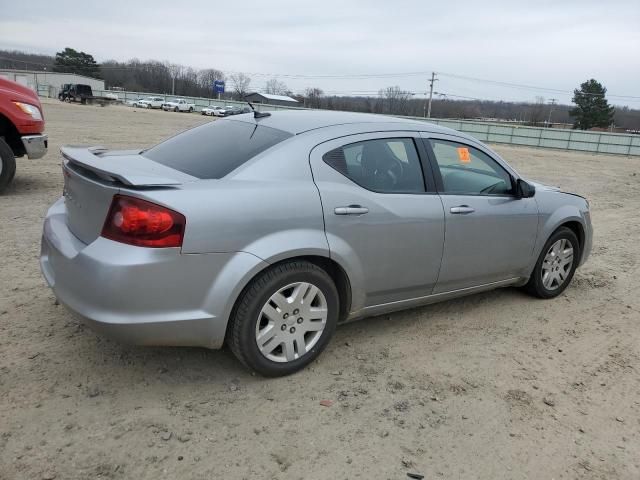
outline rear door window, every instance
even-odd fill
[[[348,144],[330,151],[323,156],[323,161],[357,184],[369,190],[381,193],[421,193],[425,191],[424,182],[419,157],[412,138],[384,138]]]
[[[143,152],[143,156],[161,164],[201,179],[218,179],[223,177],[260,153],[292,136],[289,132],[249,123],[226,120],[220,120],[197,127],[175,136]]]

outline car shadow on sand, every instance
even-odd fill
[[[80,355],[87,366],[93,364],[97,367],[96,375],[101,375],[99,371],[105,369],[117,379],[119,389],[139,383],[141,377],[148,383],[158,382],[177,385],[220,384],[229,385],[234,383],[253,384],[268,380],[247,370],[233,355],[226,346],[219,350],[191,347],[147,347],[126,345],[98,335],[75,319],[74,324],[79,334],[74,346],[69,343],[68,348],[81,350],[72,355]],[[478,294],[430,305],[364,319],[339,326],[325,352],[308,367],[293,376],[330,372],[336,356],[344,357],[342,350],[347,345],[355,350],[365,350],[373,343],[392,342],[395,336],[400,343],[406,335],[414,335],[417,322],[424,335],[435,334],[435,325],[450,324],[452,329],[456,329],[456,319],[472,314],[474,310],[493,303],[496,308],[517,302],[538,301],[521,293],[518,289],[508,288]]]

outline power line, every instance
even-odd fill
[[[243,73],[247,76],[298,79],[340,79],[345,80],[349,79],[356,80],[383,78],[401,78],[430,75],[434,72],[423,71],[413,72],[346,74],[328,74],[320,75],[281,73],[222,71],[229,75]],[[503,87],[535,91],[567,94],[571,95],[575,91],[555,88],[538,86],[486,79],[457,74],[442,72],[437,73],[442,76],[473,82],[489,84]],[[73,68],[79,70],[95,71],[97,69],[116,71],[138,70],[140,68],[133,66],[121,66],[96,64],[95,66],[74,66]],[[50,68],[51,64],[30,61],[0,56],[0,60],[4,60],[29,65],[36,65]],[[604,95],[612,98],[634,100],[640,100],[640,96],[624,95],[608,93]],[[579,92],[586,95],[603,96],[602,94]],[[163,61],[156,64],[164,65]]]
[[[492,84],[505,87],[514,88],[526,89],[540,91],[545,91],[558,93],[573,94],[575,91],[566,90],[544,87],[540,87],[528,85],[507,82],[470,77],[456,74],[445,73],[439,72],[440,75],[452,78],[477,82]],[[610,94],[609,92],[608,97],[636,99],[640,99],[640,96],[620,95]],[[600,96],[603,94],[599,94],[584,92],[580,92],[584,94],[596,96]]]

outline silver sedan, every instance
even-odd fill
[[[244,364],[265,376],[290,374],[311,362],[327,345],[338,323],[502,287],[517,286],[542,299],[561,294],[590,253],[593,236],[588,203],[583,197],[526,180],[495,153],[469,136],[424,122],[370,115],[319,111],[286,111],[240,115],[194,128],[147,150],[127,151],[73,147],[63,147],[64,193],[46,214],[40,267],[57,298],[96,330],[126,342],[147,345],[184,345],[220,348],[225,342]]]

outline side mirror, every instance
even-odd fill
[[[516,194],[517,198],[532,198],[535,194],[535,187],[522,179],[517,179],[516,186]]]

